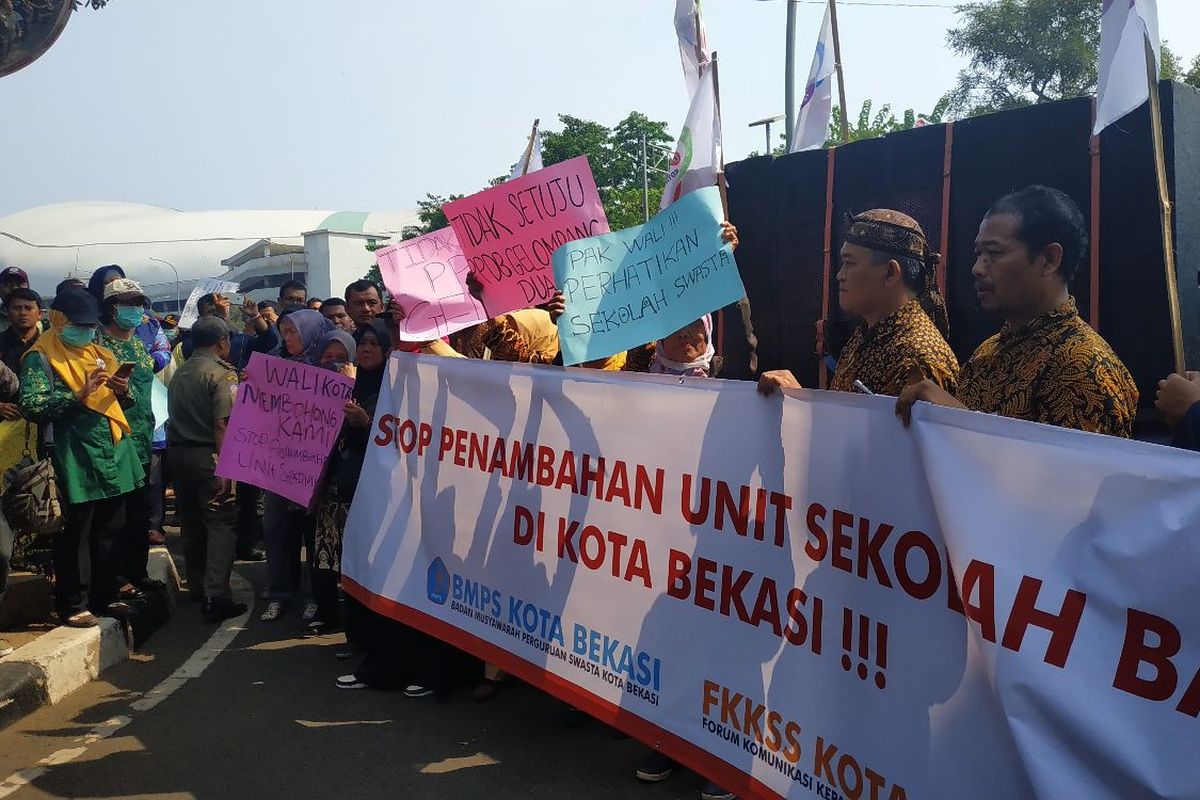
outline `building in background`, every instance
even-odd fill
[[[156,311],[178,310],[198,280],[210,276],[239,282],[254,299],[274,298],[281,283],[294,277],[306,282],[311,296],[324,297],[340,294],[347,283],[366,275],[374,260],[366,246],[398,238],[403,228],[418,223],[416,209],[384,212],[282,211],[245,210],[185,212],[162,207],[118,202],[74,202],[38,207],[0,218],[0,267],[19,266],[30,275],[31,287],[48,297],[66,276],[87,279],[96,267],[119,263],[129,276],[142,282]]]

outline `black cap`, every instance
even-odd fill
[[[54,298],[50,309],[62,312],[72,324],[81,325],[96,325],[100,323],[97,301],[89,292],[83,289],[69,288],[62,291]]]

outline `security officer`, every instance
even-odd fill
[[[189,585],[193,597],[203,597],[203,616],[211,623],[242,615],[248,607],[232,600],[229,581],[235,556],[237,511],[233,482],[213,474],[237,390],[237,372],[227,360],[230,352],[230,332],[227,324],[217,316],[199,318],[190,331],[194,347],[191,357],[175,372],[169,388],[168,461],[176,492],[184,545]]]

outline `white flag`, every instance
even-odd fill
[[[714,79],[715,71],[710,65],[701,70],[700,77],[686,120],[671,160],[660,208],[665,208],[684,194],[699,188],[716,184],[718,175],[722,167],[721,127],[716,101]]]
[[[675,26],[677,33],[683,70],[689,96],[694,96],[701,77],[701,68],[706,66],[711,60],[711,53],[708,49],[699,0],[677,0],[675,15]]]
[[[1101,27],[1100,69],[1096,119],[1093,135],[1098,135],[1104,128],[1138,107],[1149,99],[1149,86],[1146,69],[1145,42],[1148,37],[1154,52],[1157,67],[1161,70],[1161,49],[1155,0],[1104,0]]]
[[[527,146],[517,163],[513,167],[509,180],[514,179],[543,168],[541,135],[539,126],[534,130],[532,147]]]
[[[832,108],[832,82],[835,72],[832,24],[828,4],[805,90],[805,95],[800,107],[791,138],[790,153],[821,148],[827,142]]]

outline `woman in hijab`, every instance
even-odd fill
[[[142,463],[125,409],[133,405],[128,377],[117,377],[118,360],[112,351],[96,343],[100,309],[94,297],[82,289],[66,289],[55,298],[50,310],[55,327],[42,334],[21,360],[21,415],[37,423],[52,423],[54,443],[51,455],[65,503],[65,529],[54,536],[55,582],[55,605],[61,621],[71,627],[91,627],[97,624],[95,614],[125,616],[132,609],[118,600],[119,542],[124,527],[128,495],[145,479]],[[86,546],[91,569],[84,573],[81,552]]]
[[[343,530],[365,451],[365,438],[372,418],[351,396],[345,405],[345,417],[341,433],[328,462],[316,507],[316,522],[312,563],[312,589],[318,612],[305,628],[308,635],[319,635],[337,628],[340,622],[337,590],[340,568]],[[355,378],[358,343],[347,332],[334,330],[323,334],[318,343],[319,363],[322,367]],[[380,381],[385,353],[372,350],[368,355],[368,365],[378,369]],[[362,452],[357,452],[347,444],[352,432],[359,432],[363,440]]]
[[[306,509],[272,492],[264,491],[264,536],[267,546],[268,583],[266,592],[267,606],[259,619],[265,623],[277,620],[300,588],[302,576],[300,553],[302,544],[306,544],[310,562],[314,549],[315,518],[307,513]],[[289,313],[279,324],[283,342],[270,355],[313,366],[319,365],[321,338],[335,327],[317,311],[306,309]],[[302,619],[306,625],[315,618],[318,608],[315,602],[310,601],[305,604]]]
[[[713,362],[716,357],[715,350],[712,340],[712,318],[709,313],[705,316],[655,343],[653,359],[647,371],[652,374],[664,374],[695,377],[709,377],[713,371]]]
[[[343,689],[397,689],[412,697],[421,697],[436,693],[442,699],[448,696],[464,669],[466,658],[453,648],[402,623],[372,611],[347,596],[347,650],[338,653],[338,658],[348,658],[356,651],[365,651],[362,661],[354,672],[337,678],[336,687]],[[341,446],[345,456],[337,471],[338,504],[345,504],[341,519],[344,526],[345,511],[353,497],[366,453],[389,354],[393,343],[386,321],[378,319],[354,333],[357,344],[357,375],[351,401],[346,405],[346,419]]]

